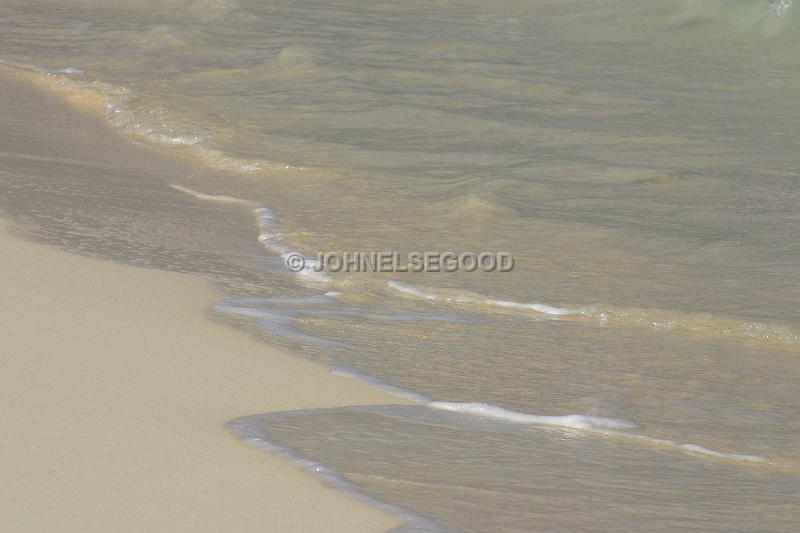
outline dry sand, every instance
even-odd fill
[[[240,416],[270,411],[399,401],[395,397],[353,380],[332,375],[322,366],[278,351],[237,330],[208,320],[208,307],[219,297],[203,279],[163,271],[149,270],[88,258],[11,237],[11,223],[0,221],[0,480],[0,531],[384,531],[400,523],[399,519],[326,486],[319,479],[262,450],[244,445],[224,429],[225,422]],[[157,154],[142,156],[143,147],[129,146],[100,121],[0,71],[0,170],[11,184],[26,172],[52,172],[54,186],[58,186],[57,170],[75,160],[113,177],[115,162],[140,161],[144,170],[159,164]]]
[[[0,369],[0,419],[3,443],[0,449],[0,523],[5,531],[383,531],[397,524],[398,520],[334,490],[282,460],[238,442],[222,425],[235,417],[267,411],[394,401],[398,400],[350,379],[334,376],[318,365],[279,352],[239,331],[207,320],[205,311],[217,297],[201,279],[98,261],[11,238],[4,222],[0,236]]]

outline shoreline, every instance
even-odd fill
[[[403,521],[331,488],[286,461],[243,444],[225,429],[225,423],[238,416],[276,410],[396,402],[397,398],[350,379],[335,376],[319,365],[280,352],[236,329],[212,322],[206,316],[207,307],[217,296],[202,280],[179,274],[146,270],[87,258],[13,238],[4,222],[0,223],[0,245],[4,257],[0,290],[5,304],[0,321],[4,341],[2,409],[7,441],[0,459],[6,479],[2,521],[11,530],[119,530],[296,531],[386,531]]]
[[[266,412],[359,404],[402,403],[402,399],[358,381],[334,375],[322,365],[277,350],[241,330],[209,319],[211,304],[222,297],[204,278],[88,257],[34,241],[23,217],[0,208],[1,294],[0,329],[5,348],[0,356],[3,421],[7,440],[0,457],[0,469],[5,473],[0,520],[10,530],[235,531],[385,531],[401,524],[404,520],[330,487],[289,461],[243,444],[224,427],[237,417]],[[31,173],[56,187],[63,165],[82,165],[78,170],[103,180],[134,171],[149,179],[170,155],[156,148],[138,146],[88,112],[47,93],[3,69],[0,73],[0,100],[6,105],[0,119],[10,129],[0,137],[2,172],[9,184],[22,186]],[[189,165],[178,157],[165,172],[181,172]],[[38,197],[35,187],[25,198],[35,203]]]

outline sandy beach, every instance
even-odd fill
[[[238,330],[210,321],[209,306],[221,297],[200,278],[100,261],[14,238],[12,224],[4,219],[0,228],[0,369],[0,422],[4,436],[0,454],[0,522],[6,531],[383,531],[399,524],[399,520],[337,491],[285,461],[241,443],[223,427],[230,419],[259,412],[370,403],[397,402],[397,398],[346,378],[334,376],[324,367],[280,352]],[[121,171],[149,150],[129,144],[95,117],[66,104],[4,71],[1,95],[6,133],[2,136],[3,172],[22,175],[33,171],[46,175],[51,164],[54,187],[59,185],[53,158],[70,154],[100,179],[113,175],[113,158]],[[24,135],[38,122],[36,140]],[[143,167],[162,161],[155,153]]]
[[[0,236],[2,263],[0,270],[0,336],[3,340],[0,408],[4,439],[0,460],[4,481],[0,499],[0,520],[7,531],[384,531],[400,521],[323,485],[320,481],[279,459],[242,444],[226,431],[223,424],[237,416],[267,411],[397,401],[354,380],[332,376],[325,368],[276,351],[236,330],[212,322],[205,317],[210,304],[218,297],[203,280],[98,261],[14,239],[5,221]]]

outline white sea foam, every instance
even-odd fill
[[[222,195],[211,195],[195,191],[187,187],[175,184],[170,184],[171,188],[187,194],[201,200],[226,203],[231,203],[248,206],[255,206],[253,202],[230,196]]]
[[[761,463],[765,461],[764,457],[750,454],[745,454],[721,452],[697,445],[688,443],[683,444],[671,440],[652,437],[646,435],[628,434],[620,434],[620,435],[632,439],[654,446],[671,448],[688,453],[726,460],[740,461],[752,463]]]
[[[637,441],[652,445],[672,448],[677,450],[718,459],[756,463],[764,462],[764,458],[756,455],[720,452],[693,444],[682,444],[666,439],[661,439],[620,430],[629,430],[638,427],[634,423],[621,419],[574,414],[557,416],[522,413],[483,403],[467,403],[430,401],[425,404],[428,408],[493,419],[516,424],[552,426],[576,429]]]
[[[276,224],[279,219],[273,210],[248,200],[226,195],[219,195],[203,193],[181,185],[171,184],[171,188],[203,201],[226,203],[241,205],[251,209],[255,218],[259,233],[258,240],[266,250],[280,255],[284,260],[291,255],[300,253],[285,242],[281,233],[270,232],[270,228]],[[293,273],[306,283],[314,285],[325,284],[331,281],[330,277],[320,269],[317,261],[313,258],[304,256],[305,262],[304,267]]]
[[[693,444],[683,444],[674,441],[626,431],[638,428],[635,423],[621,419],[580,414],[552,415],[532,414],[509,410],[498,406],[479,402],[451,402],[434,400],[420,393],[396,386],[386,381],[340,365],[333,365],[330,370],[336,375],[359,380],[401,397],[422,403],[426,408],[489,419],[514,424],[561,427],[602,434],[609,437],[623,439],[661,447],[671,448],[677,451],[706,456],[711,458],[752,463],[762,463],[766,460],[758,455],[721,452]]]
[[[396,386],[381,379],[336,364],[331,369],[333,374],[359,380],[404,398],[419,402],[431,409],[490,419],[515,424],[561,427],[586,431],[593,433],[601,433],[606,436],[639,442],[649,445],[671,448],[678,451],[719,459],[755,463],[762,463],[766,460],[759,455],[721,452],[690,443],[683,444],[674,441],[626,431],[637,428],[637,424],[622,419],[581,414],[553,415],[532,414],[509,410],[498,406],[479,402],[453,402],[433,400],[423,394]]]
[[[491,299],[488,299],[484,302],[489,305],[512,309],[529,310],[544,314],[562,316],[577,314],[575,310],[564,308],[555,307],[545,304],[535,302],[525,303],[521,303],[512,301]]]
[[[693,444],[685,444],[622,431],[636,428],[634,423],[619,419],[578,414],[560,415],[547,415],[523,413],[484,403],[435,401],[415,392],[396,387],[376,378],[341,368],[334,368],[333,373],[361,380],[408,399],[419,401],[431,409],[487,418],[517,424],[540,425],[576,429],[632,439],[658,446],[666,446],[689,453],[720,459],[762,463],[763,458],[755,455],[720,452]],[[473,304],[558,316],[582,316],[606,321],[615,318],[630,318],[633,323],[645,322],[656,327],[664,320],[662,316],[642,317],[642,310],[609,311],[597,306],[586,306],[570,308],[557,307],[537,302],[524,303],[490,298],[464,292],[445,292],[418,287],[390,280],[389,287],[403,294],[426,300]],[[173,188],[201,200],[237,204],[249,207],[254,214],[259,231],[259,240],[265,248],[284,257],[296,252],[284,243],[281,234],[270,232],[270,228],[279,221],[273,210],[236,197],[202,193],[174,184]],[[301,340],[314,342],[333,347],[340,343],[300,333],[294,325],[295,313],[284,309],[266,309],[221,302],[216,308],[231,313],[255,318],[258,324],[266,329]],[[315,271],[315,259],[306,257],[306,266],[296,275],[325,283],[329,278],[325,273]],[[352,312],[341,310],[323,311],[315,313],[320,315],[349,316]],[[667,326],[684,325],[685,321],[670,320]],[[329,301],[339,293],[329,292],[323,296]],[[665,312],[656,310],[660,315]]]
[[[493,299],[467,293],[454,294],[433,291],[390,280],[387,285],[398,292],[426,300],[476,304],[525,311],[532,311],[543,314],[560,316],[580,314],[580,310],[556,307],[536,302],[523,303],[505,300]]]
[[[544,425],[595,431],[618,429],[630,429],[636,427],[633,423],[619,419],[574,414],[559,416],[528,414],[509,410],[496,406],[484,403],[465,403],[432,401],[425,404],[430,408],[434,409],[484,417],[520,424]]]
[[[83,74],[83,70],[77,67],[65,67],[67,68],[60,69],[58,72],[65,74],[79,74],[77,75]]]
[[[82,69],[77,67],[54,69],[0,59],[0,64],[43,75],[43,78],[51,83],[51,88],[65,95],[68,100],[78,102],[92,101],[105,107],[107,121],[116,129],[136,135],[155,143],[190,146],[194,155],[209,166],[224,170],[246,174],[269,172],[302,171],[304,167],[262,159],[243,159],[229,153],[210,147],[214,141],[205,134],[201,135],[172,119],[169,112],[162,109],[134,110],[132,103],[136,101],[136,96],[128,87],[106,82],[87,80]]]
[[[770,12],[777,16],[783,16],[789,9],[792,5],[792,0],[772,0],[770,4]]]
[[[438,300],[440,296],[409,285],[401,283],[396,281],[391,280],[388,282],[388,286],[402,293],[407,294],[421,298],[425,299],[434,300]]]
[[[303,256],[304,262],[303,266],[301,269],[294,272],[296,275],[305,281],[315,284],[325,284],[331,282],[331,277],[323,271],[320,267],[319,261],[314,258],[307,256]],[[281,258],[285,261],[291,256],[299,252],[287,248],[284,252],[281,253]]]
[[[667,439],[658,438],[629,431],[637,428],[636,423],[616,418],[580,414],[554,415],[531,414],[509,410],[498,406],[479,402],[453,402],[433,400],[423,394],[396,386],[382,379],[371,376],[342,365],[332,365],[331,372],[335,375],[356,379],[403,398],[419,403],[428,408],[441,411],[523,425],[559,427],[601,434],[607,437],[621,439],[717,459],[750,463],[764,463],[765,459],[759,455],[721,452],[697,445],[687,443],[683,444]]]
[[[437,289],[413,286],[390,279],[387,286],[401,294],[425,300],[459,304],[469,304],[477,307],[505,309],[551,316],[572,317],[598,320],[603,324],[614,324],[665,329],[681,329],[714,336],[728,336],[748,338],[771,343],[794,345],[800,344],[800,330],[790,326],[769,324],[742,320],[706,313],[697,313],[666,309],[629,308],[600,304],[558,307],[538,302],[519,302],[488,297],[483,295],[450,289]]]
[[[763,462],[764,458],[754,455],[717,452],[694,444],[681,444],[680,448],[689,452],[705,455],[718,458],[752,462]]]

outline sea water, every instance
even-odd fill
[[[647,1],[624,0],[375,2],[349,0],[124,2],[85,0],[70,3],[5,1],[0,6],[0,61],[38,72],[56,91],[94,99],[109,122],[136,142],[153,143],[200,162],[206,170],[144,179],[132,168],[128,178],[96,183],[68,173],[59,188],[7,175],[2,205],[47,242],[136,264],[205,274],[229,295],[213,309],[214,315],[344,374],[391,390],[417,405],[270,414],[245,413],[229,427],[244,439],[333,472],[340,484],[409,514],[409,527],[476,531],[585,530],[796,530],[800,525],[800,420],[800,215],[800,55],[800,8],[789,0]],[[407,255],[413,252],[506,252],[514,256],[513,272],[318,272],[311,261],[318,253],[385,252]],[[293,253],[308,258],[306,268],[290,273],[283,261]],[[25,194],[41,198],[37,209],[17,200]]]

